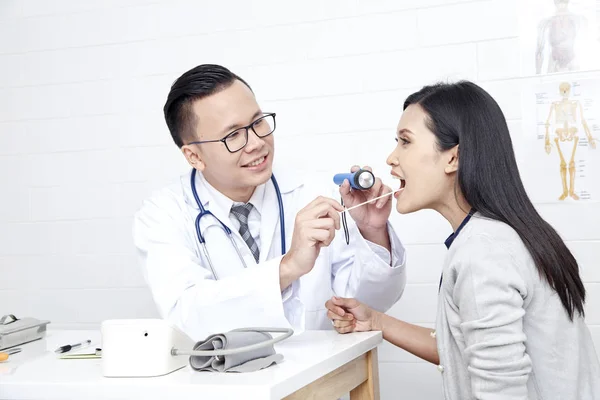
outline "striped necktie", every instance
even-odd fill
[[[231,210],[231,214],[240,222],[239,232],[243,239],[246,243],[251,251],[257,263],[258,263],[260,251],[255,241],[250,232],[248,225],[248,217],[253,207],[252,203],[242,204],[243,205],[232,206]]]

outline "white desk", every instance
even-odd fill
[[[310,331],[290,338],[275,346],[277,351],[285,356],[282,363],[257,372],[243,374],[199,372],[193,370],[188,366],[165,376],[149,378],[106,378],[102,376],[101,359],[59,359],[54,350],[59,346],[88,339],[92,340],[91,348],[101,347],[99,331],[49,331],[45,339],[20,346],[24,351],[11,356],[7,362],[0,363],[0,399],[61,399],[173,399],[178,400],[219,399],[276,399],[297,400],[309,398],[316,399],[336,399],[350,392],[352,399],[379,399],[379,387],[377,363],[377,346],[382,340],[381,332],[358,333],[341,335],[333,331]]]

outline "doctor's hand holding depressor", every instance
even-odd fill
[[[282,291],[296,279],[311,271],[319,254],[321,246],[329,246],[335,236],[335,230],[340,229],[340,213],[343,209],[340,203],[333,199],[320,196],[299,211],[295,219],[294,229],[290,248],[282,259],[280,266],[280,286]]]
[[[353,298],[342,298],[334,296],[329,300],[325,304],[328,311],[328,318],[333,321],[333,324],[337,332],[343,333],[374,331],[382,331],[380,313],[361,303],[357,300]]]
[[[391,195],[382,198],[378,200],[349,211],[352,218],[356,223],[358,228],[365,239],[383,246],[390,250],[389,238],[387,232],[387,222],[390,216],[392,205]],[[353,206],[367,201],[390,192],[391,194],[392,190],[389,186],[383,184],[381,178],[376,178],[373,186],[368,190],[352,190],[347,178],[340,187],[339,191],[345,207],[349,208]],[[351,168],[351,172],[358,171],[360,167],[356,165]],[[367,170],[372,172],[372,168],[365,165],[362,169]]]

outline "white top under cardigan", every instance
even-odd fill
[[[443,381],[444,399],[449,400],[488,399],[505,399],[583,400],[600,399],[600,366],[589,330],[583,319],[576,314],[572,323],[557,294],[539,275],[530,254],[516,232],[507,224],[482,217],[479,213],[475,213],[448,242],[449,250],[443,270],[443,280],[440,288],[436,327],[437,344]]]

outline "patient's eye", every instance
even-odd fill
[[[401,136],[398,137],[394,140],[398,143],[402,143],[400,144],[405,145],[409,143],[410,143],[405,137]]]

